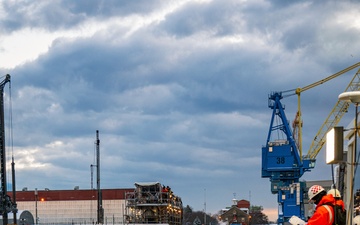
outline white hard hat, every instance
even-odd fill
[[[339,190],[332,188],[334,189],[330,189],[327,193],[328,194],[334,195],[332,196],[336,198],[341,198],[341,194],[340,194]]]
[[[353,225],[360,225],[360,215],[358,215],[354,217],[353,220]]]
[[[308,190],[308,194],[309,200],[311,200],[318,194],[323,191],[324,191],[324,188],[322,186],[318,185],[314,185]]]

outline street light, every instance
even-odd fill
[[[349,213],[349,217],[348,224],[352,224],[353,214],[354,203],[353,199],[354,187],[355,169],[354,168],[356,164],[356,160],[357,142],[357,135],[358,127],[357,129],[358,123],[358,106],[360,102],[360,91],[349,91],[351,92],[347,92],[341,93],[338,97],[338,99],[344,101],[353,103],[355,106],[355,129],[354,142],[353,155],[352,153],[351,172],[352,178],[350,181],[350,195],[349,197],[350,201],[348,213]]]

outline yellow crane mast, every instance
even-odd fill
[[[322,147],[325,143],[325,137],[327,132],[337,125],[343,116],[347,111],[349,104],[348,102],[338,100],[326,119],[315,136],[311,144],[307,154],[302,158],[311,159],[315,159],[317,155],[320,151]],[[300,156],[302,156],[302,118],[300,101],[300,97],[301,93],[312,88],[322,84],[337,77],[350,71],[360,66],[360,62],[344,69],[321,80],[301,88],[297,88],[294,93],[298,95],[298,108],[293,125],[293,134],[298,146]],[[349,84],[344,91],[355,91],[360,90],[360,68],[354,76]]]

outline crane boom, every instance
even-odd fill
[[[313,159],[315,159],[317,155],[320,151],[322,147],[325,143],[325,139],[326,135],[331,129],[337,125],[343,116],[347,111],[349,104],[348,102],[338,100],[331,112],[329,114],[322,126],[320,128],[313,140],[311,144],[307,154],[304,158]],[[351,91],[356,91],[360,90],[360,68],[356,73],[344,92]]]
[[[299,95],[302,92],[317,86],[326,82],[341,75],[354,69],[360,66],[360,62],[357,63],[342,70],[321,80],[306,86],[302,88],[297,88],[295,92],[295,93]]]
[[[344,69],[325,78],[301,88],[297,88],[294,93],[298,95],[298,109],[296,117],[298,128],[298,132],[295,133],[299,136],[296,137],[299,151],[300,155],[302,155],[302,121],[301,106],[300,101],[301,103],[300,97],[301,93],[312,88],[322,84],[335,78],[360,66],[360,62],[358,62]],[[319,131],[315,138],[316,139],[319,134],[320,139],[317,139],[320,141],[314,141],[317,142],[311,145],[311,146],[315,145],[318,150],[310,150],[313,152],[317,151],[319,152],[324,143],[326,141],[322,140],[321,140],[328,130],[328,129],[323,130],[325,131],[320,131],[326,128],[331,127],[326,125],[331,121],[330,125],[335,125],[340,121],[341,117],[337,120],[337,118],[331,119],[331,114],[336,112],[339,116],[340,115],[338,110],[337,110],[340,105],[344,105],[341,107],[346,107],[346,104],[343,104],[338,102],[333,109],[325,123],[327,123],[321,127]],[[355,76],[352,81],[350,83],[348,87],[349,88],[349,86],[353,86],[352,84],[353,80],[354,82]],[[317,153],[315,153],[314,158],[316,157]]]

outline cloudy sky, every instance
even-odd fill
[[[11,147],[7,147],[7,157],[15,156],[17,189],[73,189],[75,185],[88,190],[91,186],[90,164],[95,164],[95,147],[96,129],[100,132],[101,176],[101,188],[133,188],[135,182],[158,181],[170,186],[183,200],[183,204],[201,210],[213,213],[230,205],[233,198],[250,200],[252,205],[262,205],[270,218],[275,218],[277,211],[276,196],[271,194],[269,180],[261,177],[261,148],[266,142],[272,112],[268,107],[268,94],[273,91],[282,91],[305,86],[328,76],[358,62],[360,58],[360,2],[350,1],[206,0],[102,0],[67,0],[41,1],[10,0],[0,2],[0,73],[11,75],[11,85],[5,85],[5,105],[5,111],[12,116],[6,116],[6,132],[12,134]],[[353,70],[327,83],[302,93],[302,109],[304,124],[304,152],[337,100],[338,95],[343,92],[357,70]],[[331,179],[331,169],[325,163],[323,150],[318,156],[316,169],[304,176],[306,180]],[[296,111],[297,97],[283,98],[288,119],[293,120]],[[352,110],[339,122],[346,126],[354,115]]]

